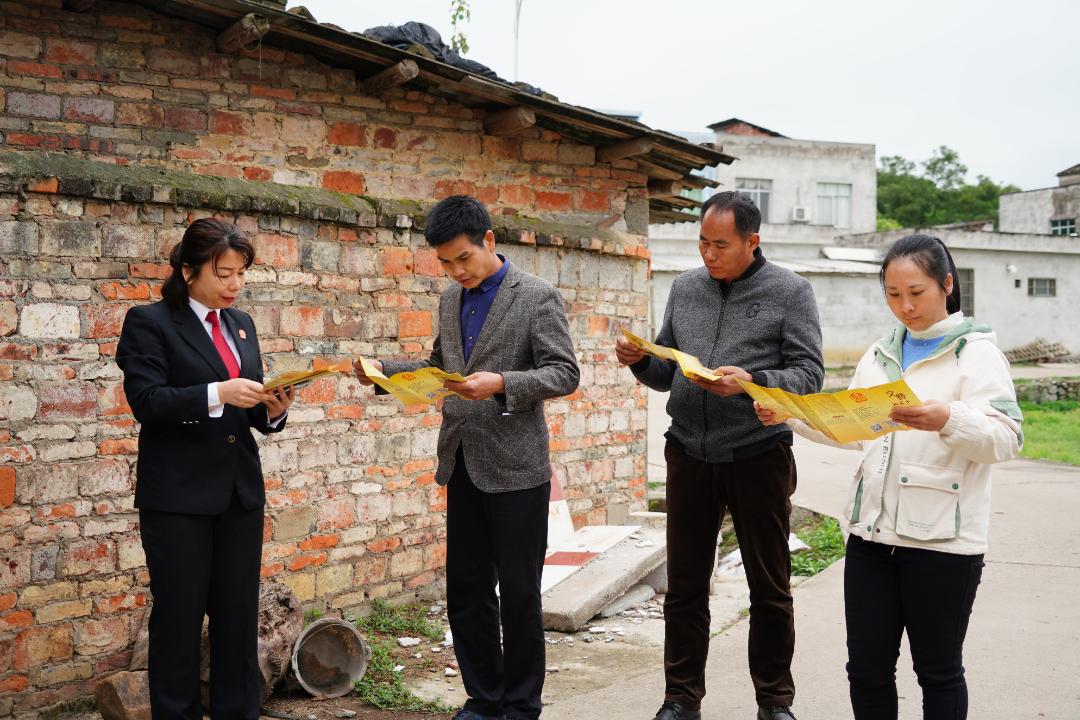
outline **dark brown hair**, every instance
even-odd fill
[[[946,288],[945,282],[948,276],[952,276],[952,290],[946,299],[946,311],[951,314],[961,310],[961,291],[959,278],[953,258],[944,243],[938,238],[922,234],[916,234],[902,238],[892,245],[883,259],[879,277],[883,289],[885,285],[885,273],[888,266],[893,260],[906,257],[911,259],[921,270],[936,281],[944,292]]]
[[[183,273],[185,267],[190,269],[192,278],[197,276],[206,263],[215,268],[219,258],[228,250],[234,250],[244,258],[245,268],[251,267],[255,259],[255,248],[246,235],[233,224],[215,218],[203,218],[193,222],[186,230],[181,241],[172,249],[169,260],[172,272],[162,287],[162,296],[171,307],[181,308],[187,304],[189,295],[188,286]]]

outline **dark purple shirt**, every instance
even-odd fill
[[[464,359],[467,364],[471,354],[492,305],[500,285],[506,274],[509,264],[505,257],[498,254],[503,263],[500,269],[475,288],[464,290],[462,301],[460,321],[464,355]]]

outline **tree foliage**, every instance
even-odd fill
[[[456,51],[463,55],[467,54],[469,50],[467,38],[461,27],[471,19],[471,12],[468,0],[451,0],[450,17],[453,33],[451,40],[451,47]]]
[[[1015,185],[1007,184],[1000,185],[984,175],[979,175],[973,185],[966,182],[967,167],[961,163],[957,152],[945,146],[941,146],[935,150],[930,159],[921,163],[922,173],[916,173],[916,163],[899,156],[885,156],[879,161],[877,199],[878,227],[918,227],[981,220],[996,220],[998,211],[998,199],[1001,194],[1020,191]]]

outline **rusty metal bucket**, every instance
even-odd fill
[[[316,698],[329,698],[342,696],[353,690],[356,682],[363,678],[371,657],[370,647],[356,629],[348,622],[334,618],[322,618],[308,625],[298,636],[292,653],[291,666],[299,684]]]

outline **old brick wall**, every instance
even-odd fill
[[[583,373],[580,391],[548,404],[555,463],[577,525],[622,521],[628,510],[644,509],[646,396],[613,361],[615,325],[645,326],[648,270],[641,210],[645,178],[618,165],[595,164],[594,150],[538,129],[512,139],[484,136],[481,113],[405,89],[380,100],[361,95],[351,72],[327,68],[306,57],[264,46],[261,60],[211,53],[212,32],[123,4],[101,3],[89,14],[63,13],[56,2],[0,2],[0,22],[0,594],[0,714],[26,717],[88,693],[95,678],[128,663],[131,642],[150,597],[132,501],[137,432],[113,357],[124,314],[131,305],[157,299],[168,252],[192,218],[212,214],[234,221],[253,236],[259,256],[241,306],[255,317],[270,373],[358,356],[419,356],[429,349],[438,294],[447,281],[417,227],[425,204],[453,192],[473,192],[495,210],[501,249],[519,265],[556,283],[564,296]],[[406,410],[342,375],[304,388],[285,432],[261,442],[268,494],[263,575],[290,585],[305,604],[349,615],[376,598],[435,597],[441,593],[445,550],[444,492],[433,485],[438,409]],[[161,47],[166,36],[183,36],[194,51],[179,55]]]

